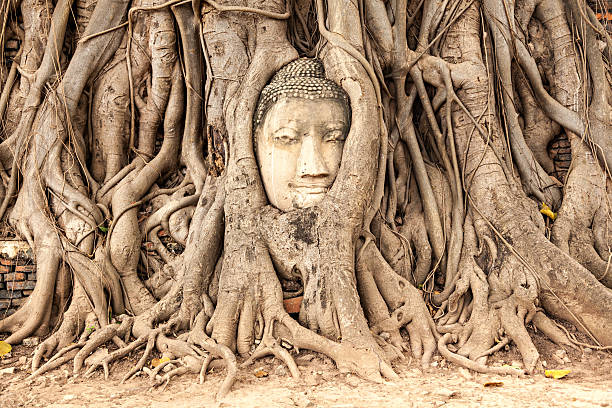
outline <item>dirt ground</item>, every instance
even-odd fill
[[[224,371],[217,369],[208,375],[204,384],[199,385],[197,375],[187,375],[173,379],[165,388],[151,388],[148,376],[143,374],[121,384],[120,379],[138,359],[141,353],[134,353],[131,357],[112,366],[109,380],[105,381],[101,371],[88,379],[70,376],[71,365],[65,365],[28,384],[24,380],[28,375],[33,347],[15,346],[10,358],[0,360],[0,370],[16,366],[15,374],[0,374],[0,408],[25,407],[87,408],[134,407],[320,407],[565,407],[612,407],[612,353],[583,349],[565,351],[537,335],[534,340],[548,369],[570,369],[572,373],[559,380],[545,378],[543,371],[521,378],[479,374],[454,366],[438,356],[425,373],[409,357],[394,366],[400,380],[378,384],[365,381],[353,375],[339,373],[330,359],[311,353],[301,353],[297,360],[302,376],[294,380],[279,361],[270,357],[259,361],[251,367],[241,369],[236,382],[228,396],[219,402],[215,402],[215,393],[224,377]],[[493,365],[516,364],[520,359],[514,346],[495,355],[488,363]],[[269,376],[260,378],[255,375],[255,371],[265,371]]]

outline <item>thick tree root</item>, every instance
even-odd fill
[[[207,369],[213,357],[220,358],[224,362],[226,370],[226,376],[217,393],[217,399],[222,398],[229,393],[237,375],[237,364],[235,356],[228,347],[218,343],[213,339],[207,336],[204,329],[209,319],[204,310],[196,317],[195,323],[189,335],[188,342],[198,346],[209,353],[205,358],[199,371],[200,377],[200,383],[202,383]]]

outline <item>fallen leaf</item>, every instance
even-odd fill
[[[496,381],[492,382],[487,382],[482,385],[485,387],[499,387],[503,386],[503,382],[499,382]]]
[[[155,368],[156,367],[168,361],[170,361],[170,358],[166,357],[164,357],[160,359],[152,359],[151,363],[151,367]]]
[[[545,370],[545,376],[549,378],[558,379],[560,379],[564,377],[572,371],[570,370]]]
[[[10,352],[12,349],[11,345],[3,341],[0,341],[0,357]]]
[[[543,203],[542,202],[542,207],[539,212],[549,217],[550,219],[555,220],[557,216],[557,213],[553,212],[547,204]]]
[[[268,372],[262,369],[260,369],[256,371],[255,370],[254,374],[257,378],[261,378],[266,377],[270,374]]]

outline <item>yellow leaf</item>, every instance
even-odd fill
[[[565,376],[571,372],[571,370],[545,370],[545,376],[549,378],[558,379],[565,377]]]
[[[151,367],[155,368],[156,367],[168,361],[170,361],[170,358],[166,357],[164,357],[160,359],[152,359],[151,363]]]
[[[540,210],[541,213],[549,217],[550,219],[555,220],[557,216],[557,213],[553,212],[547,204],[543,203],[542,202],[542,207]]]
[[[3,341],[0,341],[0,357],[10,352],[12,349],[11,345]]]
[[[258,369],[260,370],[255,371],[254,375],[258,378],[266,377],[270,374],[264,370],[262,369]]]

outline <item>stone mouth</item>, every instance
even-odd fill
[[[290,183],[290,187],[302,194],[325,194],[329,190],[329,186],[325,184],[316,184]]]

